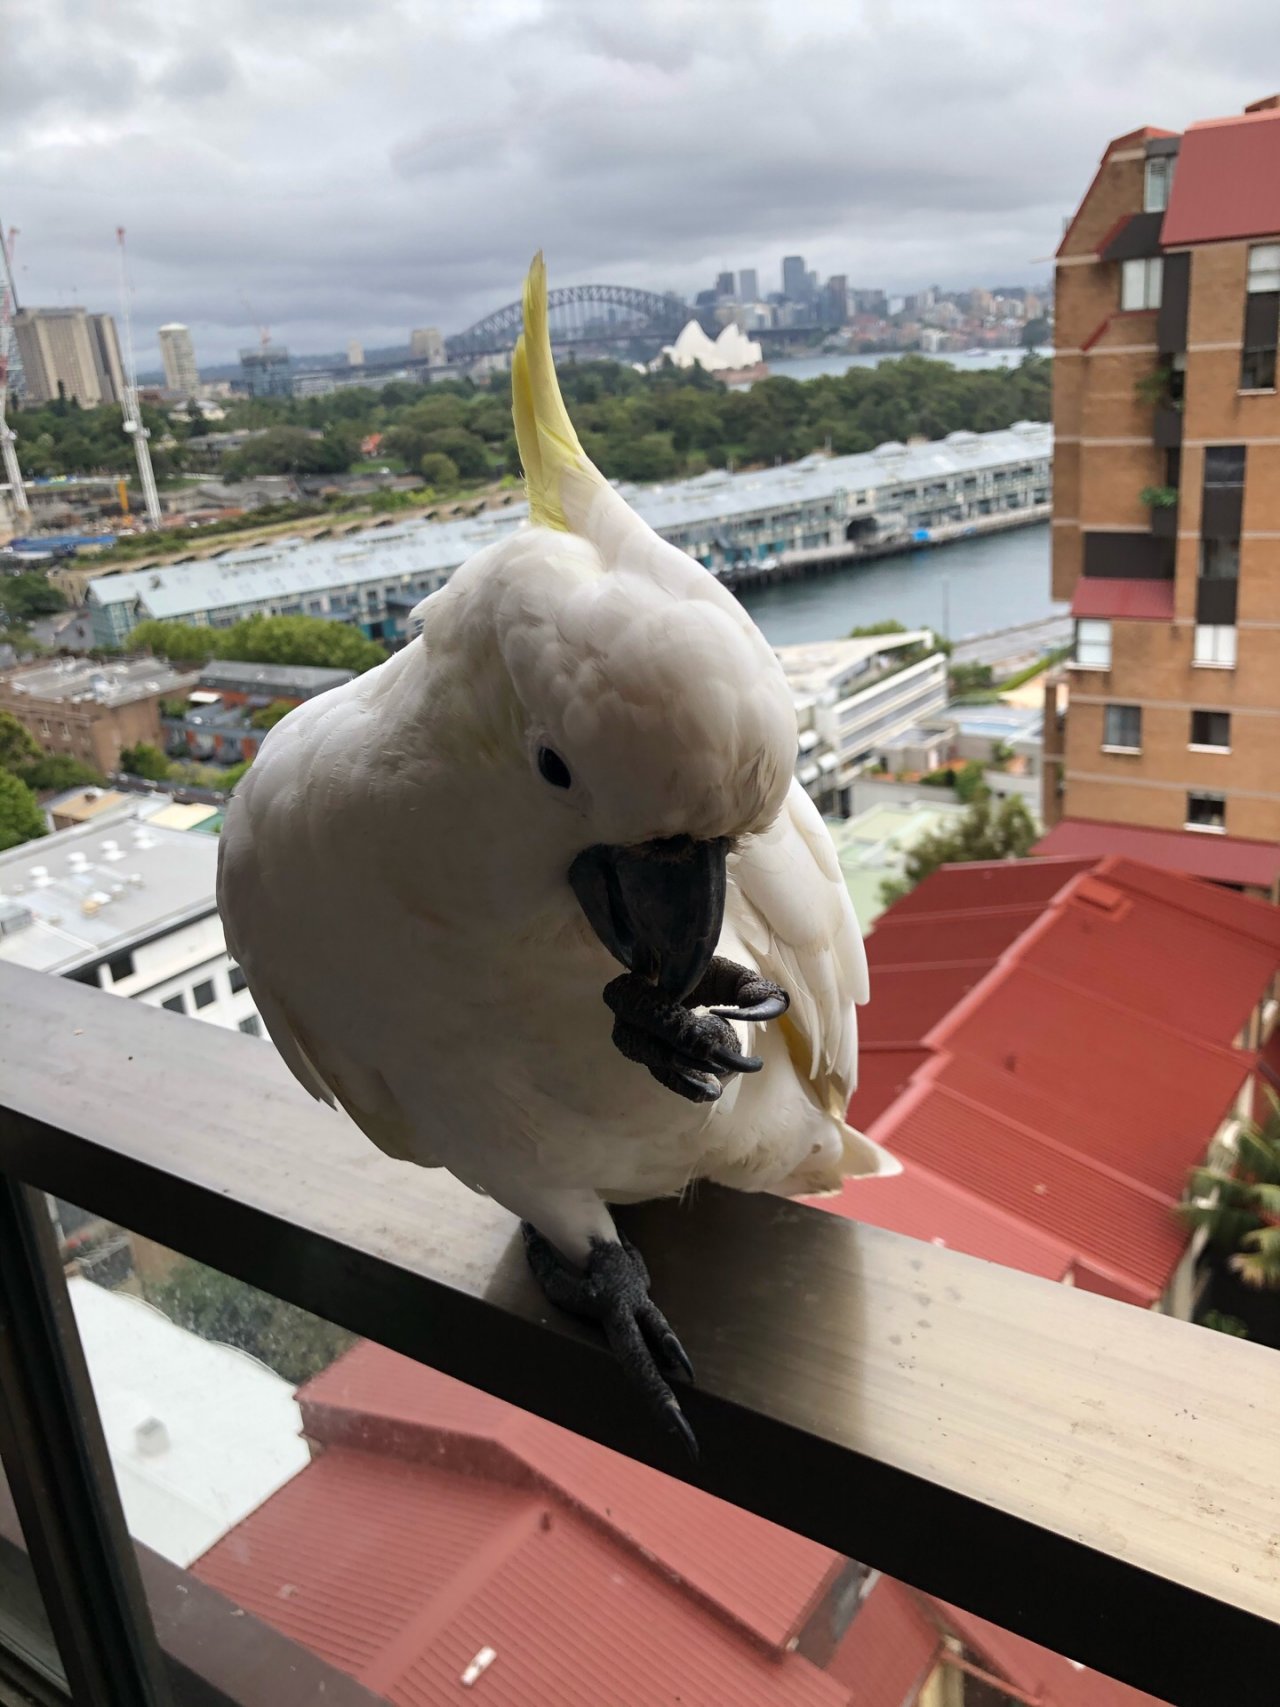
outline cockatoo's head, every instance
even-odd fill
[[[546,320],[545,276],[539,256],[525,287],[525,331],[513,363],[514,413],[534,525],[474,563],[510,692],[503,724],[519,747],[521,814],[531,826],[530,846],[548,848],[596,934],[616,958],[678,1000],[699,983],[719,940],[725,902],[727,857],[735,841],[768,828],[780,810],[793,776],[798,737],[792,697],[777,659],[737,601],[691,558],[659,538],[593,468],[578,443],[556,384]]]
[[[596,934],[624,965],[648,975],[677,999],[699,982],[719,938],[725,899],[727,854],[736,841],[769,827],[783,803],[794,769],[797,739],[793,701],[775,657],[741,610],[704,570],[646,529],[606,485],[600,497],[635,522],[605,556],[587,538],[537,529],[522,537],[522,557],[537,556],[537,573],[529,561],[511,565],[502,644],[507,673],[518,701],[523,758],[530,784],[526,803],[567,858],[566,876]]]

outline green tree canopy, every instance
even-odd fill
[[[264,731],[270,730],[292,710],[293,706],[290,701],[278,699],[273,701],[267,706],[254,711],[250,717],[250,724],[254,729]]]
[[[130,638],[136,647],[175,662],[204,664],[215,657],[226,660],[353,669],[357,674],[386,660],[384,650],[353,627],[331,620],[307,616],[254,616],[243,620],[224,630],[169,621],[147,621],[137,626]]]
[[[123,771],[150,781],[163,781],[168,779],[170,774],[170,763],[163,753],[152,745],[140,742],[133,746],[122,748],[120,754],[120,766]]]
[[[179,1326],[204,1339],[236,1347],[252,1355],[296,1386],[323,1370],[356,1342],[354,1336],[341,1328],[220,1272],[193,1261],[183,1261],[164,1280],[144,1282],[146,1299]]]
[[[149,620],[138,625],[130,637],[131,645],[142,651],[149,652],[175,663],[202,664],[212,658],[227,632],[202,626],[185,624],[177,621]]]
[[[0,769],[16,774],[42,757],[42,750],[26,728],[10,711],[0,710]]]
[[[327,433],[319,439],[303,427],[279,426],[267,430],[224,459],[222,469],[227,478],[232,480],[255,475],[306,474],[335,473],[345,471],[354,459],[351,445],[343,435]]]
[[[450,456],[442,452],[428,451],[421,455],[418,464],[420,474],[427,486],[438,492],[447,493],[454,491],[459,483],[459,468]]]
[[[46,834],[45,819],[32,790],[9,770],[0,770],[0,852]]]
[[[215,655],[240,661],[353,669],[357,674],[385,661],[386,655],[382,648],[355,628],[339,622],[308,616],[252,616],[221,632]]]
[[[890,879],[881,886],[881,897],[887,906],[904,896],[943,864],[1027,857],[1039,834],[1023,800],[1014,794],[997,803],[984,789],[958,822],[923,836],[907,854],[904,879]]]
[[[0,626],[17,626],[24,625],[41,616],[55,613],[67,607],[65,597],[58,589],[51,585],[43,571],[23,571],[13,575],[0,575]]]
[[[830,447],[837,455],[870,450],[885,440],[943,436],[953,430],[989,431],[1023,419],[1049,419],[1051,363],[1031,354],[1016,368],[964,373],[945,362],[914,356],[800,382],[778,375],[736,392],[699,368],[640,373],[622,362],[565,363],[559,379],[581,438],[608,478],[673,479],[713,466],[774,463]],[[467,381],[389,383],[379,390],[352,389],[321,397],[241,400],[227,405],[227,427],[256,430],[258,436],[222,461],[231,479],[259,473],[328,474],[350,468],[366,433],[382,433],[380,456],[418,470],[425,454],[449,455],[463,484],[488,482],[499,468],[515,474],[519,467],[511,429],[509,375],[501,374],[482,387]],[[25,468],[36,475],[132,470],[132,456],[118,408],[83,409],[63,402],[21,410],[16,421]],[[208,466],[208,437],[149,408],[154,447],[171,431],[181,440],[176,450],[156,454],[176,467],[189,452]],[[120,542],[118,559],[189,541],[189,534],[164,540],[143,534]],[[260,509],[250,519],[253,525],[271,518]]]
[[[1280,1291],[1280,1100],[1268,1092],[1270,1105],[1266,1120],[1243,1127],[1238,1136],[1234,1162],[1228,1169],[1196,1168],[1189,1177],[1190,1200],[1180,1207],[1182,1218],[1190,1227],[1206,1229],[1212,1247],[1229,1255],[1229,1266],[1246,1285],[1261,1290]]]
[[[80,786],[102,786],[105,780],[99,773],[69,753],[43,755],[17,772],[26,785],[35,791],[58,791]]]

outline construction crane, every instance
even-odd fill
[[[125,228],[117,227],[119,251],[122,315],[124,331],[124,370],[123,425],[125,433],[133,438],[144,505],[149,525],[153,528],[159,528],[162,515],[148,447],[149,431],[143,423],[138,394],[131,325],[130,295],[125,246]]]
[[[271,346],[271,335],[270,328],[259,321],[247,294],[243,292],[241,298],[251,323],[258,335],[260,348],[264,351]]]
[[[30,519],[30,507],[16,451],[16,436],[7,423],[6,408],[15,353],[13,321],[18,305],[12,270],[13,241],[18,232],[11,227],[7,239],[0,234],[0,249],[3,253],[3,269],[0,275],[0,455],[13,509],[19,518]]]

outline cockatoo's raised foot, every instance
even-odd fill
[[[569,1263],[543,1235],[528,1222],[520,1223],[529,1264],[549,1301],[561,1308],[600,1323],[613,1352],[658,1424],[681,1437],[693,1458],[698,1456],[697,1441],[664,1375],[681,1374],[692,1380],[693,1369],[679,1340],[649,1294],[649,1275],[640,1253],[625,1238],[618,1242],[592,1239],[590,1254],[584,1269]]]
[[[735,1073],[760,1071],[761,1059],[742,1055],[729,1020],[758,1021],[775,1018],[787,1010],[788,998],[778,986],[729,961],[717,958],[685,1004],[672,1000],[644,978],[628,973],[612,981],[604,990],[604,999],[616,1017],[612,1041],[623,1055],[645,1066],[658,1082],[693,1102],[715,1101],[721,1095],[722,1083]]]

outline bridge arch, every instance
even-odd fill
[[[626,337],[636,335],[675,337],[691,313],[681,298],[626,286],[602,284],[587,284],[552,289],[548,293],[548,310],[553,342],[559,344]],[[516,300],[495,311],[462,332],[445,339],[450,359],[466,358],[513,349],[522,326],[522,303]]]

